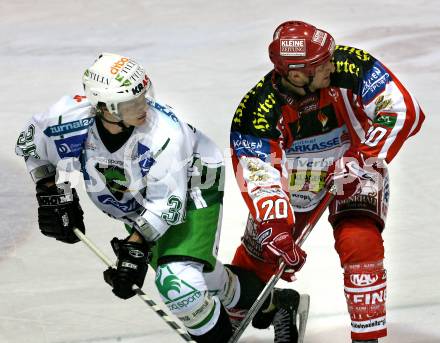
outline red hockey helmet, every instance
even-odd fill
[[[274,65],[277,72],[285,78],[290,70],[298,70],[303,72],[309,76],[313,76],[317,67],[329,61],[333,54],[335,47],[335,43],[333,38],[328,32],[318,29],[314,26],[304,22],[298,21],[287,21],[278,26],[274,33],[272,42],[269,46],[269,56]]]

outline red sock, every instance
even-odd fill
[[[384,250],[382,237],[373,220],[364,217],[348,218],[341,220],[334,232],[335,240],[335,247],[339,255],[344,271],[344,290],[351,319],[351,337],[355,340],[363,340],[376,339],[387,335],[386,320],[386,272],[383,266]]]

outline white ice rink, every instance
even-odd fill
[[[366,49],[385,63],[417,97],[427,117],[419,135],[410,140],[391,164],[391,203],[387,227],[384,234],[388,275],[388,312],[389,334],[383,343],[440,343],[440,240],[439,235],[440,209],[438,205],[440,157],[440,94],[438,84],[440,77],[440,4],[438,0],[344,1],[232,0],[214,1],[204,0],[120,1],[0,0],[0,128],[0,196],[0,343],[159,342],[176,343],[182,341],[148,307],[136,298],[125,301],[116,298],[102,279],[103,264],[80,243],[70,246],[42,236],[36,222],[36,204],[33,185],[25,170],[24,163],[13,153],[16,137],[30,115],[46,108],[64,94],[80,94],[82,72],[102,50],[133,56],[146,67],[155,87],[157,97],[173,106],[183,119],[193,124],[213,138],[221,148],[228,148],[228,132],[232,116],[241,98],[271,67],[267,54],[267,47],[274,29],[282,20],[297,19],[308,21],[331,32],[339,43]],[[305,342],[349,342],[349,323],[342,287],[342,274],[333,245],[332,231],[324,217],[304,246],[308,254],[308,261],[292,287],[311,295],[311,307]],[[243,230],[246,211],[228,163],[227,183],[220,256],[223,261],[229,262]],[[79,185],[80,196],[85,215],[87,234],[113,258],[109,242],[114,235],[125,235],[120,223],[111,220],[93,207]],[[241,342],[272,342],[272,332],[248,329]],[[149,271],[144,289],[159,303],[159,297],[153,286],[153,272]]]

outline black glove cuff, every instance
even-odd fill
[[[36,187],[37,195],[37,199],[39,206],[48,207],[53,206],[57,206],[72,203],[75,199],[79,199],[74,188],[70,188],[70,184],[61,185],[60,187],[55,184],[48,186],[42,183],[38,183]]]
[[[123,257],[121,255],[122,253],[124,257],[127,256],[130,258],[141,258],[145,256],[147,263],[151,260],[152,255],[151,248],[154,244],[150,242],[145,242],[141,243],[137,242],[129,242],[127,238],[122,240],[115,237],[110,242],[114,252],[117,257],[119,258]],[[131,251],[137,251],[141,252],[144,256],[137,253],[130,254]]]

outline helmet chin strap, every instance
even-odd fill
[[[304,90],[305,94],[306,95],[314,93],[311,91],[309,86],[310,86],[313,81],[314,77],[315,76],[309,75],[308,80],[308,82],[302,86],[295,85],[293,82],[291,82],[287,76],[287,75],[284,77],[283,77],[285,81],[295,88],[299,88]]]
[[[123,132],[129,131],[132,126],[128,126],[121,120],[117,122],[115,121],[111,121],[105,118],[103,114],[100,114],[99,117],[102,120],[110,124],[117,125],[122,129],[122,133]]]

